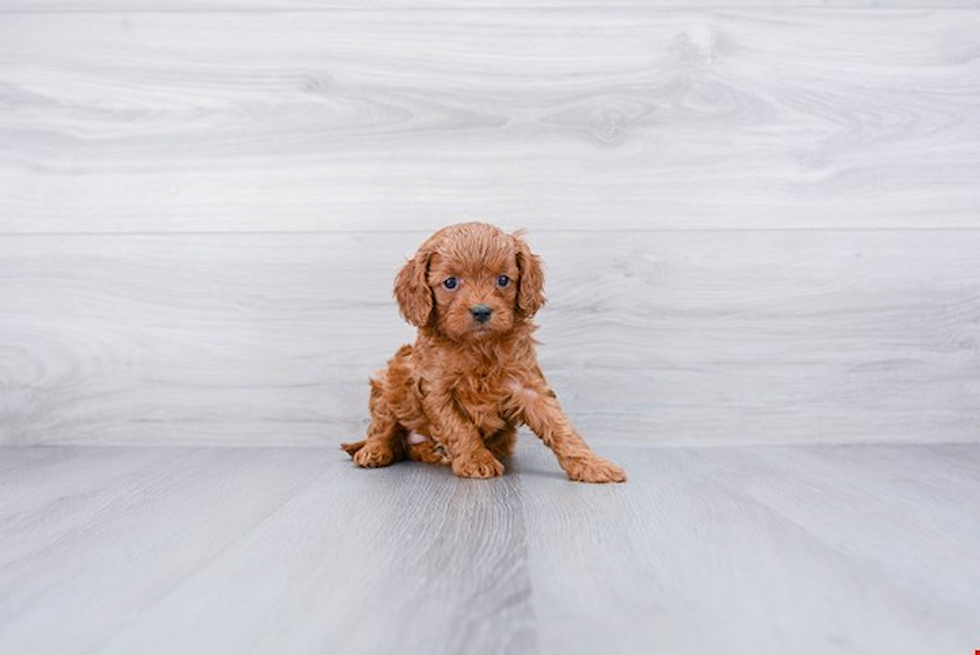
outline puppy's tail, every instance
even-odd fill
[[[366,441],[365,439],[360,441],[351,443],[343,443],[340,445],[341,449],[348,453],[352,457],[365,445]]]

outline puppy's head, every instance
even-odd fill
[[[507,234],[492,225],[474,222],[449,226],[437,232],[424,243],[416,254],[401,270],[396,278],[394,292],[402,314],[408,322],[419,327],[432,327],[454,341],[476,340],[506,335],[519,323],[530,319],[544,304],[543,273],[539,257],[533,254],[519,233]]]

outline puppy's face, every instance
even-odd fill
[[[539,260],[518,236],[507,234],[495,227],[484,223],[465,223],[444,228],[424,243],[414,258],[406,264],[396,279],[395,294],[403,314],[409,322],[420,327],[431,326],[454,341],[478,340],[507,335],[519,321],[532,316],[545,301],[542,292],[543,278]]]
[[[435,252],[430,260],[428,283],[433,292],[435,311],[440,331],[455,341],[470,338],[483,338],[508,332],[513,328],[515,319],[517,287],[520,275],[512,247],[498,247],[489,251],[468,253],[462,257]]]

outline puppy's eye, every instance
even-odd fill
[[[510,278],[505,275],[499,275],[496,282],[498,287],[503,288],[508,286],[510,282]]]
[[[458,282],[457,278],[453,277],[449,277],[443,282],[443,286],[448,290],[453,290],[457,288]]]

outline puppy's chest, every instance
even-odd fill
[[[481,375],[461,374],[454,381],[452,386],[453,396],[477,427],[483,431],[490,432],[502,429],[506,423],[503,414],[505,391],[503,376],[498,374],[491,373]]]

